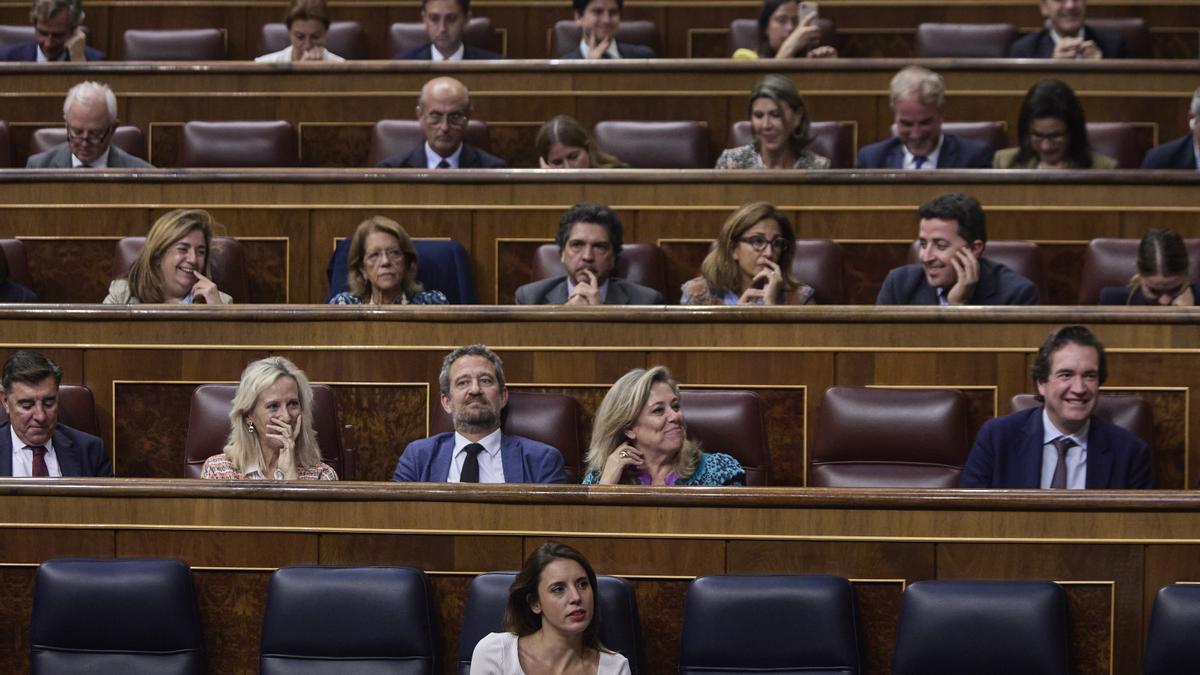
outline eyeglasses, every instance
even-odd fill
[[[1057,144],[1065,140],[1067,136],[1066,132],[1055,132],[1047,134],[1042,134],[1034,132],[1030,132],[1031,141],[1035,144],[1046,143]]]
[[[103,142],[113,130],[112,126],[102,130],[83,130],[75,129],[67,125],[66,127],[68,139],[93,145]]]
[[[777,237],[768,241],[765,237],[759,235],[755,235],[748,237],[743,237],[738,239],[739,242],[744,243],[750,246],[757,252],[763,252],[769,245],[777,254],[783,254],[791,248],[791,242],[782,237]]]
[[[469,118],[467,114],[461,111],[457,111],[446,114],[439,111],[423,112],[425,120],[434,126],[439,126],[444,122],[448,122],[451,127],[461,127],[467,124]]]
[[[389,260],[395,262],[404,259],[404,252],[399,249],[391,249],[389,250],[375,250],[366,255],[365,260],[369,265],[377,265],[382,263],[385,257]]]

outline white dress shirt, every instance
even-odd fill
[[[436,46],[431,44],[431,61],[460,61],[464,59],[465,51],[465,44],[460,42],[458,49],[449,56],[445,56],[440,52]]]
[[[501,451],[501,430],[497,429],[479,441],[471,441],[456,431],[454,435],[454,449],[448,475],[447,482],[459,482],[463,465],[467,455],[465,447],[472,443],[477,442],[485,448],[478,454],[479,478],[479,483],[505,483]]]
[[[90,168],[108,168],[108,160],[111,149],[111,145],[103,154],[90,164]],[[72,168],[80,168],[85,164],[72,153],[71,157],[72,163]]]
[[[1051,421],[1047,412],[1043,407],[1042,417],[1044,429],[1042,466],[1041,471],[1040,487],[1049,489],[1058,461],[1058,451],[1052,442],[1066,435],[1076,443],[1066,451],[1066,466],[1067,470],[1066,485],[1068,489],[1085,489],[1086,483],[1087,438],[1090,426],[1090,419],[1074,434],[1067,434],[1057,429]]]
[[[610,42],[608,47],[601,58],[618,59],[622,58],[617,47],[617,41],[614,37]],[[589,53],[589,46],[585,39],[581,39],[580,46],[580,52],[584,58],[587,58]]]
[[[424,147],[427,163],[427,168],[432,169],[436,169],[443,159],[449,164],[449,168],[455,169],[459,168],[460,158],[463,147],[461,143],[454,153],[444,158],[431,148],[428,142],[425,142]]]
[[[33,451],[29,445],[19,438],[10,424],[10,436],[12,451],[12,477],[32,477]],[[53,446],[52,439],[45,444],[46,453],[44,458],[47,466],[49,477],[61,477],[62,473]]]
[[[940,151],[944,141],[944,133],[939,139],[938,144],[932,152],[925,156],[925,160],[919,168],[921,170],[937,168]],[[918,169],[915,162],[915,156],[906,146],[902,144],[904,156],[902,165],[904,169]]]

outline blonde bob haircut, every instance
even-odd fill
[[[311,386],[304,372],[288,359],[279,355],[251,362],[244,370],[232,403],[232,408],[229,415],[231,429],[224,452],[240,472],[253,458],[265,471],[266,465],[257,436],[248,429],[249,416],[263,391],[283,377],[289,377],[295,380],[300,398],[302,422],[295,449],[296,467],[318,467],[322,462],[314,428],[312,408],[313,398]]]
[[[588,471],[602,472],[610,454],[622,444],[628,442],[625,432],[631,429],[636,423],[649,398],[652,387],[659,383],[667,383],[677,397],[679,393],[678,387],[665,366],[657,366],[650,369],[633,369],[618,379],[606,394],[597,412],[593,425],[592,435],[587,457]],[[691,477],[697,468],[701,455],[701,448],[694,440],[686,439],[675,463],[675,474],[680,481]],[[620,478],[622,483],[636,483],[636,479],[628,472]]]
[[[211,243],[214,227],[218,227],[210,214],[203,209],[175,209],[161,216],[150,229],[142,252],[131,265],[126,277],[131,295],[143,303],[164,303],[163,287],[164,283],[159,265],[163,255],[177,242],[196,230],[203,232],[206,253],[202,273],[211,279]]]
[[[781,236],[789,242],[789,248],[781,254],[777,263],[781,269],[785,293],[794,291],[800,285],[791,273],[795,247],[795,236],[793,228],[786,216],[770,203],[760,201],[745,204],[734,212],[723,224],[714,246],[701,263],[701,274],[711,289],[723,293],[727,291],[738,293],[743,292],[741,271],[733,253],[745,233],[763,220],[773,220],[778,224]]]
[[[347,281],[350,292],[365,303],[370,301],[372,293],[371,285],[364,273],[366,239],[371,233],[378,232],[390,235],[396,238],[403,253],[406,266],[405,274],[402,280],[402,289],[406,297],[411,299],[415,294],[423,290],[423,285],[417,279],[418,264],[416,251],[411,238],[401,225],[387,217],[376,215],[368,218],[357,226],[349,247]]]

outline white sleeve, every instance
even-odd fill
[[[470,671],[470,675],[504,675],[503,662],[503,652],[504,638],[508,635],[505,633],[491,633],[479,641],[473,652]]]

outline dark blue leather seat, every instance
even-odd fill
[[[452,240],[427,240],[413,238],[413,242],[418,258],[418,278],[427,290],[437,290],[443,293],[450,304],[477,304],[477,294],[469,256],[462,245]],[[348,290],[347,275],[347,263],[350,241],[348,237],[338,241],[327,267],[326,274],[331,289],[326,301],[341,292]]]
[[[597,575],[599,615],[601,619],[600,640],[606,647],[622,654],[628,659],[632,675],[639,675],[646,672],[644,650],[636,601],[632,584],[628,581],[617,577]],[[463,625],[459,638],[457,671],[459,675],[469,675],[473,651],[478,642],[489,633],[503,631],[502,624],[509,589],[517,574],[510,572],[491,572],[476,576],[469,587],[463,618]]]
[[[42,563],[36,572],[30,640],[32,673],[87,673],[97,675],[201,675],[206,673],[204,645],[194,597],[191,569],[181,561],[157,559],[53,559]]]
[[[910,585],[903,594],[892,672],[907,675],[966,673],[977,675],[1070,675],[1070,644],[1067,599],[1062,587],[1048,581],[922,581]]]
[[[265,675],[315,675],[354,674],[433,675],[436,671],[436,633],[432,595],[427,577],[418,569],[396,567],[331,567],[301,566],[278,569],[272,576],[268,591],[261,645],[260,674]]]
[[[1159,590],[1153,607],[1142,665],[1143,675],[1193,675],[1200,672],[1200,640],[1196,640],[1200,632],[1200,585],[1186,584],[1167,585]]]
[[[728,675],[750,672],[804,675],[859,675],[865,672],[865,647],[860,636],[857,605],[853,589],[845,578],[815,575],[728,575],[697,578],[686,593],[679,663],[679,674]]]

